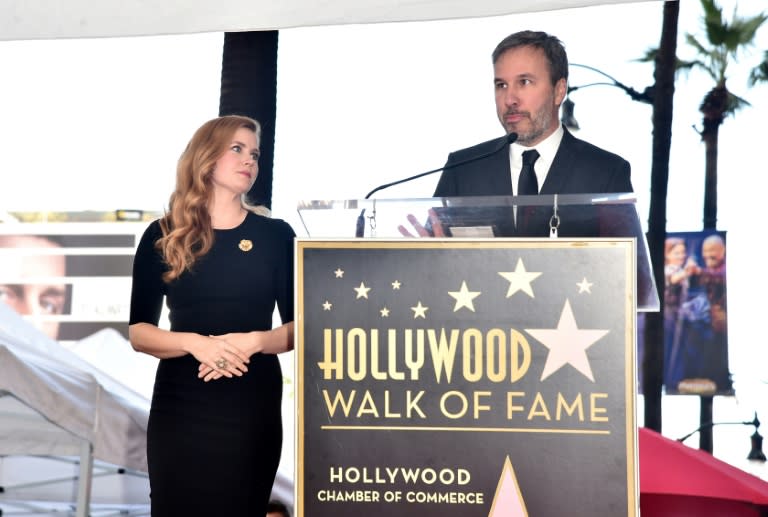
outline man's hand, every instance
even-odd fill
[[[398,229],[403,237],[445,237],[445,234],[442,225],[436,212],[432,209],[428,210],[429,221],[431,228],[431,232],[422,224],[419,221],[414,215],[410,214],[407,217],[409,222],[413,227],[417,235],[413,235],[404,225],[399,225]]]

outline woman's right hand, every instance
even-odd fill
[[[239,377],[248,371],[249,358],[236,347],[223,339],[210,336],[199,336],[201,337],[189,351],[200,363],[198,377],[206,382],[223,377],[231,378],[235,376]]]

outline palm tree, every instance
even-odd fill
[[[662,43],[659,48],[649,50],[641,61],[656,61],[656,88],[662,86],[660,73],[664,62],[675,70],[703,69],[715,82],[715,86],[708,92],[699,108],[703,116],[703,129],[699,132],[705,144],[705,174],[704,229],[715,229],[717,217],[717,159],[719,128],[725,117],[750,104],[728,90],[726,84],[728,64],[753,42],[756,32],[766,20],[765,13],[749,18],[738,18],[735,11],[731,22],[723,21],[722,10],[714,0],[701,0],[704,13],[703,19],[708,46],[704,45],[690,33],[686,35],[686,42],[695,48],[699,56],[696,60],[687,62],[674,59],[674,54],[664,50],[664,35],[666,31],[667,5],[675,2],[665,2],[665,27],[662,34]],[[664,99],[673,92],[674,88],[666,92],[656,92],[654,106],[654,147],[648,241],[657,285],[663,285],[663,276],[660,272],[663,264],[663,239],[665,228],[668,163],[668,148],[665,162],[657,153],[663,149],[657,146],[670,142],[660,132],[667,129],[665,116],[669,114],[671,123],[671,98],[669,107],[663,106]],[[644,339],[645,361],[643,366],[646,426],[660,431],[660,391],[663,366],[663,326],[660,313],[647,314]],[[712,420],[713,397],[702,396],[700,420],[703,426],[700,435],[700,449],[712,453],[712,440],[711,427],[704,426]],[[750,76],[751,85],[768,78],[768,51],[762,64],[755,67]],[[654,405],[648,408],[649,401]]]
[[[707,41],[703,44],[693,35],[687,33],[686,42],[695,49],[698,55],[694,61],[679,62],[679,68],[684,70],[696,68],[703,70],[714,80],[715,85],[705,96],[699,108],[703,116],[703,123],[700,134],[705,146],[705,164],[704,229],[716,229],[717,213],[717,165],[719,129],[727,116],[750,104],[746,100],[735,95],[728,88],[726,83],[728,66],[732,61],[736,61],[742,51],[753,44],[756,32],[768,18],[764,12],[754,17],[738,18],[735,9],[731,21],[724,20],[721,9],[714,0],[700,0],[704,11],[703,21],[706,32]],[[754,70],[750,80],[753,84],[765,78],[768,71],[768,52],[765,61]]]
[[[664,243],[666,236],[666,210],[672,128],[672,121],[675,74],[677,60],[676,56],[679,10],[679,1],[665,1],[663,8],[663,20],[659,47],[648,53],[646,59],[655,61],[653,95],[653,133],[650,201],[647,238],[656,286],[664,286]],[[662,392],[664,347],[663,298],[661,311],[646,313],[643,340],[643,371],[644,426],[661,433],[662,424],[661,397]]]

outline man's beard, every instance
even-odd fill
[[[547,110],[543,109],[536,112],[535,117],[531,117],[530,112],[524,112],[530,123],[530,129],[527,131],[520,131],[510,127],[505,127],[508,133],[511,132],[516,132],[518,135],[516,142],[526,147],[531,146],[539,141],[547,132],[550,128],[549,121],[549,113],[545,112]]]

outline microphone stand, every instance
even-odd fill
[[[417,179],[443,170],[447,170],[488,157],[500,151],[512,143],[517,140],[518,135],[515,133],[509,133],[500,138],[493,139],[485,143],[498,142],[496,146],[491,151],[450,164],[398,180],[378,186],[372,190],[365,196],[365,200],[369,199],[373,194],[381,190],[403,183]],[[363,237],[365,228],[365,208],[363,208],[357,219],[355,237]],[[374,209],[374,216],[375,218],[375,207]]]

